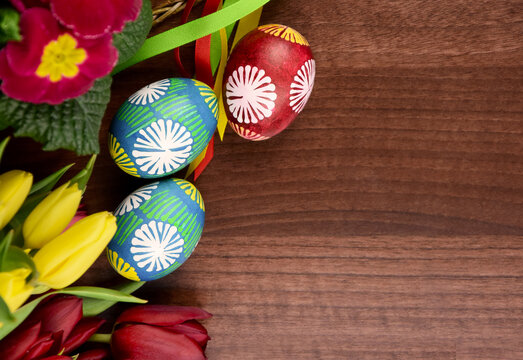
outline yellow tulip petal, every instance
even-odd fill
[[[25,279],[32,272],[28,269],[24,268],[20,268],[7,272],[0,272],[0,295],[4,300],[8,306],[11,312],[13,312],[23,304],[32,293],[33,287],[25,283]]]
[[[102,212],[86,217],[75,224],[65,232],[45,245],[38,251],[34,257],[34,261],[37,268],[40,273],[39,281],[44,284],[56,289],[66,287],[78,279],[95,261],[109,242],[116,231],[116,218],[108,212]]]
[[[80,203],[82,192],[78,188],[77,183],[69,187],[69,182],[53,191],[43,200],[39,203],[26,219],[23,226],[23,234],[25,241],[25,247],[35,249],[40,248],[48,242],[58,236],[68,225],[74,216]]]
[[[19,209],[25,200],[31,188],[33,177],[30,173],[19,170],[13,170],[0,175],[0,229],[4,227],[9,222]]]

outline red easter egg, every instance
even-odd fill
[[[265,140],[277,134],[286,128],[303,109],[310,96],[314,84],[315,70],[315,63],[309,44],[305,38],[295,30],[286,26],[273,24],[261,26],[245,35],[232,51],[225,69],[223,84],[224,104],[229,123],[236,133],[249,140]]]

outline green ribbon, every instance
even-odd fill
[[[241,0],[214,13],[187,23],[164,32],[148,39],[132,58],[124,63],[117,66],[113,71],[113,75],[135,64],[165,52],[181,46],[213,33],[235,22],[266,4],[270,0]]]

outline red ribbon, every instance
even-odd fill
[[[210,162],[213,157],[214,151],[214,134],[208,145],[204,158],[194,171],[194,180],[196,180],[207,166]]]
[[[174,54],[175,64],[182,76],[183,77],[190,78],[191,76],[186,70],[181,60],[180,53],[180,48],[175,48],[174,50]],[[180,25],[187,23],[189,16],[194,5],[196,0],[187,0],[186,7],[185,7],[180,21]]]
[[[196,40],[195,51],[195,77],[196,79],[205,83],[213,89],[214,83],[214,79],[212,71],[210,55],[211,47],[211,34],[200,39]],[[194,171],[194,180],[196,180],[213,158],[214,150],[214,137],[212,137],[206,149],[205,155],[203,159]],[[223,0],[206,0],[201,17],[206,16],[217,11]],[[176,48],[174,51],[175,63],[183,77],[191,77],[183,65],[180,55],[180,49]],[[196,0],[188,0],[186,6],[182,15],[181,24],[186,23]]]
[[[214,85],[214,79],[212,71],[210,59],[211,39],[211,34],[200,39],[196,40],[195,55],[195,69],[196,79],[205,83],[212,88]],[[206,2],[201,17],[206,16],[217,11],[222,0],[207,0]]]

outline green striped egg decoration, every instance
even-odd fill
[[[111,156],[119,168],[131,175],[142,178],[157,178],[170,175],[186,166],[196,158],[205,148],[211,139],[216,128],[218,115],[218,102],[214,91],[204,83],[196,80],[183,78],[169,78],[150,84],[131,95],[121,107],[113,119],[109,131],[109,148]]]
[[[117,231],[107,248],[108,259],[113,268],[121,275],[131,280],[138,281],[146,281],[158,279],[169,274],[187,260],[195,248],[201,236],[203,230],[205,214],[204,203],[200,193],[194,185],[186,180],[171,178],[154,182],[138,189],[125,198],[113,213],[117,219]]]

